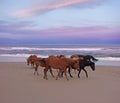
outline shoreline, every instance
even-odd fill
[[[96,71],[92,71],[88,66],[86,69],[88,73],[89,78],[86,78],[85,74],[82,70],[80,77],[82,78],[78,78],[76,73],[75,75],[74,71],[72,71],[73,78],[69,77],[69,81],[66,80],[65,75],[64,77],[57,80],[51,76],[49,72],[48,73],[48,80],[43,79],[43,68],[38,67],[39,76],[35,75],[33,75],[34,69],[29,66],[24,62],[0,62],[0,102],[3,103],[19,103],[23,102],[28,103],[61,103],[61,101],[68,103],[72,103],[76,101],[84,103],[118,103],[120,100],[119,96],[120,94],[120,87],[119,89],[120,81],[120,71],[119,67],[115,66],[96,66]],[[56,75],[58,71],[54,70],[53,71],[54,75]]]

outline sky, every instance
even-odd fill
[[[0,44],[53,44],[120,44],[120,0],[0,0]]]

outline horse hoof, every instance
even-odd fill
[[[51,76],[54,78],[55,78],[55,76]]]
[[[69,76],[72,78],[73,78],[73,76]]]
[[[69,79],[66,80],[69,81]]]

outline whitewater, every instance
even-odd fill
[[[25,61],[28,56],[32,54],[34,54],[40,57],[48,57],[50,55],[67,55],[65,56],[69,57],[74,54],[87,55],[92,55],[98,59],[99,59],[98,65],[100,64],[104,64],[105,66],[105,62],[107,65],[111,65],[111,62],[115,67],[115,65],[118,66],[120,65],[120,45],[1,45],[0,48],[0,54],[1,60],[0,58],[1,63],[3,61],[14,61],[15,59],[11,59],[11,58],[15,58],[17,59],[16,60],[21,61]]]

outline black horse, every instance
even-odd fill
[[[79,60],[79,65],[78,74],[78,78],[80,78],[80,74],[82,69],[86,74],[87,79],[88,78],[88,74],[86,70],[85,69],[86,66],[90,66],[93,71],[95,70],[95,63],[93,63],[99,60],[90,55],[74,55],[70,57],[76,56],[81,57],[83,57],[83,60]],[[72,68],[73,70],[74,68],[71,67],[70,69],[69,67],[68,70],[68,72],[71,78],[74,77],[70,74],[72,73],[70,71],[71,69]]]
[[[92,70],[95,71],[95,63],[90,61],[85,62],[87,61],[80,61],[78,72],[78,78],[80,78],[80,74],[82,69],[86,74],[87,79],[88,78],[88,74],[85,68],[86,67],[88,66],[91,67]],[[68,71],[68,72],[71,78],[73,78],[73,76],[71,74],[71,68],[69,66]],[[73,67],[72,69],[74,69]]]
[[[85,69],[86,66],[90,66],[93,71],[95,71],[95,63],[90,61],[87,61],[87,62],[83,60],[82,62],[81,60],[81,64],[80,62],[79,67],[78,78],[80,78],[80,73],[82,69],[86,74],[87,79],[88,78],[88,74],[86,70]]]

